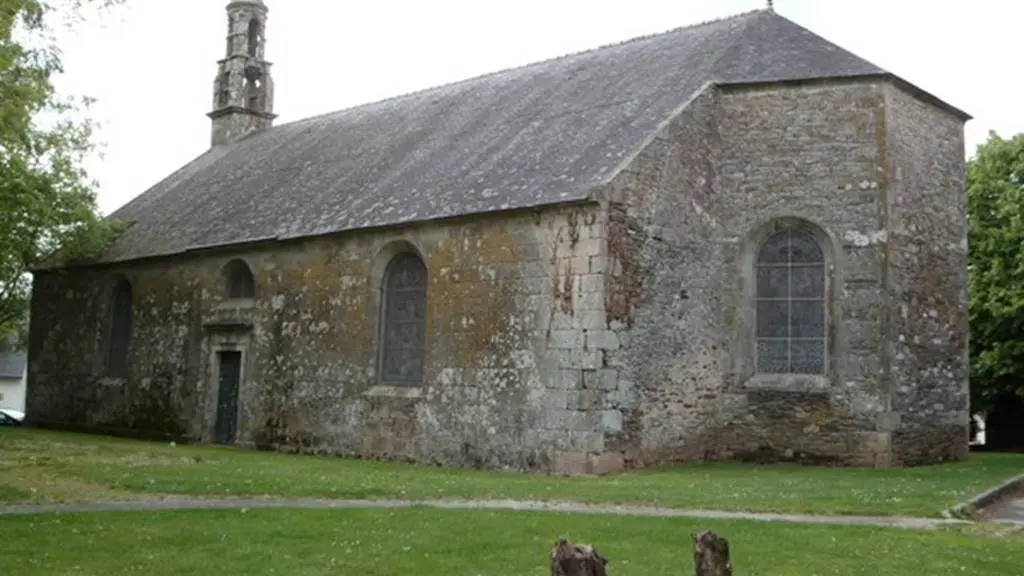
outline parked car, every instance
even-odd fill
[[[17,426],[22,424],[25,418],[25,414],[21,412],[12,409],[0,408],[0,426]]]

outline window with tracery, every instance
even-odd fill
[[[381,353],[381,381],[388,383],[413,385],[422,383],[425,343],[427,279],[427,270],[421,259],[413,253],[405,252],[394,257],[388,265],[384,275],[382,348]]]
[[[826,263],[823,250],[811,235],[795,230],[788,230],[769,237],[760,247],[756,263],[756,363],[758,373],[824,374],[826,350]]]

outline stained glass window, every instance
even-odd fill
[[[427,277],[427,270],[420,258],[411,253],[403,253],[396,256],[389,264],[385,273],[383,346],[381,365],[382,380],[389,383],[416,384],[422,383],[425,342]]]
[[[795,231],[785,231],[771,237],[762,245],[758,254],[756,268],[756,341],[757,371],[763,373],[822,374],[825,370],[826,332],[826,301],[825,260],[823,250],[811,236]]]

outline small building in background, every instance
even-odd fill
[[[0,408],[12,409],[21,412],[25,412],[26,380],[26,356],[24,352],[10,351],[0,351]]]

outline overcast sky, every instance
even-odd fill
[[[266,36],[276,85],[275,106],[279,124],[497,70],[765,6],[765,0],[519,0],[503,2],[472,0],[379,0],[370,3],[347,0],[266,0],[270,12]],[[90,161],[90,171],[100,183],[99,204],[104,213],[111,212],[208,148],[215,61],[224,56],[227,0],[127,0],[127,5],[101,18],[93,18],[59,41],[65,53],[66,74],[58,84],[62,91],[97,98],[94,117],[104,125],[98,137],[105,143],[104,158]],[[1024,113],[1020,106],[1022,87],[1015,37],[1024,13],[1024,2],[1011,0],[775,0],[777,12],[974,115],[967,127],[969,156],[992,128],[1005,136],[1024,131]]]

